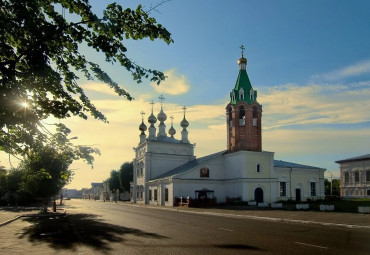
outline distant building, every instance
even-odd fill
[[[139,144],[135,149],[134,170],[134,177],[131,186],[131,200],[135,203],[164,205],[169,206],[175,205],[181,196],[185,201],[188,196],[200,204],[210,201],[221,203],[226,203],[234,198],[255,203],[269,204],[281,200],[289,200],[304,201],[308,199],[316,200],[325,197],[324,184],[324,173],[325,169],[278,160],[274,160],[274,152],[262,151],[262,107],[257,100],[257,91],[253,89],[246,71],[247,60],[243,55],[239,60],[239,74],[235,85],[230,94],[230,102],[226,105],[227,139],[227,150],[218,152],[201,158],[196,158],[194,154],[194,145],[189,142],[187,128],[189,124],[185,117],[186,110],[184,106],[184,116],[180,124],[182,128],[180,140],[173,137],[176,133],[172,121],[167,136],[165,122],[167,118],[162,106],[157,118],[153,113],[153,102],[151,114],[148,119],[150,127],[145,126],[143,118],[139,128],[141,132]],[[155,124],[158,119],[159,124],[157,134]],[[149,136],[144,133],[148,128]]]
[[[63,189],[62,192],[64,198],[81,198],[82,196],[82,191],[80,191],[76,189]]]
[[[336,161],[336,163],[340,164],[341,192],[341,196],[347,198],[353,198],[370,197],[370,154],[360,156],[341,160]]]

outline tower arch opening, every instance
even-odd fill
[[[239,126],[245,126],[245,108],[243,105],[239,107]]]

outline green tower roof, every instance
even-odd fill
[[[234,105],[241,101],[243,101],[249,104],[256,101],[257,95],[257,91],[253,90],[253,88],[249,79],[246,69],[247,60],[242,56],[243,57],[238,60],[239,66],[239,73],[234,89],[231,91],[230,96],[230,103]]]

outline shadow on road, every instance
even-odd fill
[[[253,246],[246,245],[240,244],[221,244],[219,245],[214,245],[214,247],[219,248],[228,249],[245,250],[263,251],[264,251],[263,249]]]
[[[28,238],[28,240],[35,243],[40,242],[48,243],[53,248],[57,250],[65,249],[74,250],[77,245],[89,246],[90,247],[101,250],[111,250],[110,243],[115,242],[121,242],[125,241],[125,235],[133,235],[148,238],[161,239],[165,239],[166,237],[153,233],[146,232],[136,229],[119,226],[107,223],[97,218],[98,216],[90,214],[72,214],[62,217],[44,217],[23,219],[33,224],[32,225],[23,229],[19,238]]]

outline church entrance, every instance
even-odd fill
[[[254,198],[257,203],[258,205],[258,203],[262,203],[264,202],[263,195],[263,190],[260,188],[256,188],[254,192]]]
[[[296,202],[301,202],[301,189],[296,189],[296,193],[295,191],[296,195]]]

